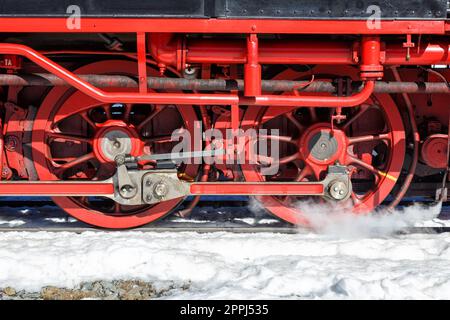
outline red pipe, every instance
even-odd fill
[[[247,43],[247,52],[248,60],[244,67],[244,96],[257,96],[261,95],[261,79],[262,71],[261,66],[259,63],[259,57],[258,38],[256,34],[252,34],[248,36]]]
[[[324,64],[328,65],[345,64],[358,64],[360,59],[357,43],[348,42],[326,41],[278,40],[259,40],[259,64]],[[188,39],[184,50],[178,51],[183,56],[177,58],[177,48],[182,46],[183,38],[177,37],[161,46],[157,42],[150,46],[150,52],[155,59],[171,66],[176,66],[182,58],[188,64],[216,63],[221,64],[247,64],[247,53],[245,40]],[[434,43],[423,43],[417,48],[411,49],[411,58],[407,60],[407,51],[403,46],[402,42],[393,42],[385,43],[383,51],[385,56],[382,65],[417,65],[450,64],[450,43],[441,41]],[[153,40],[156,35],[151,35],[150,44]]]
[[[304,106],[311,107],[350,107],[359,105],[365,102],[374,92],[375,82],[371,80],[365,82],[364,88],[358,93],[352,96],[347,97],[325,96],[298,96],[276,95],[267,95],[250,98],[242,98],[240,104],[245,105],[275,106],[285,106],[300,107]]]
[[[450,64],[450,42],[437,42],[435,43],[423,43],[417,48],[411,48],[410,53],[410,59],[406,60],[406,48],[403,48],[401,44],[397,43],[385,43],[386,52],[385,65],[417,65]]]
[[[291,106],[298,107],[302,106],[315,107],[350,107],[359,105],[369,98],[374,89],[374,81],[367,81],[363,90],[359,93],[350,97],[314,96],[279,96],[273,95],[261,96],[257,96],[251,99],[239,99],[238,95],[230,94],[198,94],[176,93],[152,93],[106,92],[101,90],[90,84],[71,72],[57,64],[31,48],[17,44],[12,44],[0,43],[0,54],[11,54],[24,56],[49,72],[59,77],[80,91],[97,100],[106,103],[115,103],[119,101],[123,103],[169,104],[190,105],[253,105],[276,106]]]
[[[383,78],[383,67],[381,64],[381,54],[380,56],[381,48],[380,37],[370,36],[363,36],[361,43],[361,56],[360,75],[362,80],[371,79]]]
[[[15,44],[0,43],[0,54],[11,54],[23,56],[34,62],[49,72],[59,77],[80,91],[99,101],[106,103],[116,103],[119,101],[122,103],[170,104],[189,105],[229,105],[238,103],[238,96],[230,94],[197,94],[175,93],[151,93],[109,92],[101,90],[84,81],[74,74],[36,51],[26,46]]]

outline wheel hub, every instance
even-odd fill
[[[328,123],[319,123],[307,129],[300,140],[300,152],[305,160],[314,164],[326,166],[333,164],[337,161],[343,162],[343,157],[345,154],[347,147],[347,139],[345,134],[343,131],[336,129],[333,130]]]
[[[316,159],[321,161],[325,161],[333,157],[336,153],[338,149],[338,143],[336,139],[327,131],[322,130],[316,133],[308,142],[308,149],[312,157]]]
[[[125,124],[123,121],[116,121],[108,121],[104,124],[101,127],[97,132],[94,139],[94,152],[96,156],[101,162],[108,163],[112,163],[118,155],[125,154],[136,156],[140,155],[143,151],[143,144],[134,128]]]

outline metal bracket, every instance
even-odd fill
[[[325,192],[324,196],[330,200],[339,201],[343,201],[349,199],[352,193],[352,186],[350,176],[347,167],[339,165],[329,166],[327,177],[323,181],[325,188]]]
[[[143,194],[142,199],[145,204],[155,204],[161,202],[185,197],[190,194],[190,183],[179,180],[177,170],[159,170],[156,172],[150,172],[144,175],[142,181],[142,188]]]

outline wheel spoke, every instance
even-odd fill
[[[113,213],[120,213],[122,212],[121,208],[121,204],[120,204],[117,202],[115,202],[113,208]]]
[[[163,109],[161,106],[155,106],[155,109],[148,115],[146,119],[141,122],[137,127],[137,130],[140,131],[144,127],[158,115]]]
[[[299,159],[300,157],[300,153],[295,153],[295,154],[288,156],[280,158],[278,161],[279,164],[286,164],[294,161]]]
[[[284,115],[294,124],[294,125],[298,130],[298,131],[302,132],[304,130],[304,126],[298,121],[292,113],[288,113]]]
[[[112,115],[112,109],[110,105],[103,105],[103,109],[104,109],[107,120],[111,120],[113,118]]]
[[[274,140],[278,140],[281,142],[292,143],[290,144],[298,145],[298,140],[293,139],[292,137],[286,136],[267,135],[260,135],[259,134],[258,139],[270,140],[268,139]]]
[[[295,154],[278,159],[273,158],[273,157],[262,155],[256,155],[256,157],[259,163],[265,165],[272,165],[276,163],[281,164],[286,164],[294,161],[299,159],[300,158],[300,154],[299,153],[295,153]]]
[[[57,175],[61,175],[63,173],[67,170],[74,167],[75,166],[86,162],[94,159],[95,157],[93,152],[86,154],[75,159],[60,166],[55,170],[55,174]]]
[[[314,174],[312,168],[308,165],[304,167],[296,178],[295,181],[295,182],[299,182],[303,181],[306,177]]]
[[[124,107],[125,108],[123,116],[123,120],[127,123],[129,123],[130,116],[132,107],[132,104],[125,104]]]
[[[76,157],[53,157],[51,160],[56,163],[57,162],[69,162],[74,160],[78,158]]]
[[[84,196],[83,196],[79,198],[79,200],[82,204],[87,205],[89,205],[89,201],[88,197]]]
[[[316,108],[312,107],[309,108],[309,109],[311,117],[311,121],[312,123],[316,123],[318,121],[318,117]]]
[[[73,135],[65,134],[52,131],[51,131],[47,133],[49,137],[53,138],[55,140],[59,140],[76,142],[83,143],[92,144],[92,140],[89,138]]]
[[[352,192],[351,194],[351,198],[353,202],[354,205],[358,205],[362,202],[361,201],[358,196],[357,196],[355,192]]]
[[[346,130],[368,110],[374,106],[372,105],[368,105],[364,104],[366,105],[361,105],[360,109],[359,109],[355,115],[351,118],[342,126],[342,130],[344,131]]]
[[[91,120],[89,116],[87,111],[80,113],[80,115],[85,121],[85,122],[93,128],[94,128],[95,130],[96,126],[95,122]]]
[[[376,177],[379,177],[381,173],[380,172],[380,171],[373,166],[353,156],[349,155],[349,163],[351,164],[355,164],[360,166],[375,174]]]
[[[115,169],[112,165],[108,164],[101,164],[98,168],[96,172],[94,177],[91,179],[97,181],[113,175]]]
[[[172,136],[170,135],[164,135],[166,136],[155,137],[143,139],[143,141],[147,144],[158,144],[169,143],[173,142],[172,140]]]
[[[382,140],[386,141],[390,141],[391,139],[391,135],[388,133],[382,133],[384,134],[372,135],[367,135],[356,137],[349,137],[348,139],[349,145],[352,145],[358,143],[376,141]]]

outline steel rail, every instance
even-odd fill
[[[201,234],[210,233],[224,233],[247,234],[269,233],[288,234],[304,234],[307,232],[311,232],[310,230],[294,227],[210,227],[158,227],[146,226],[131,230],[108,230],[91,227],[48,227],[44,228],[40,227],[13,227],[9,228],[5,227],[0,227],[0,233],[27,232],[35,233],[42,232],[56,233],[65,232],[79,234],[87,232],[106,233],[129,232],[160,233],[176,232],[179,233],[197,233]],[[392,233],[398,235],[417,234],[435,234],[450,233],[450,227],[408,227],[394,232]]]

